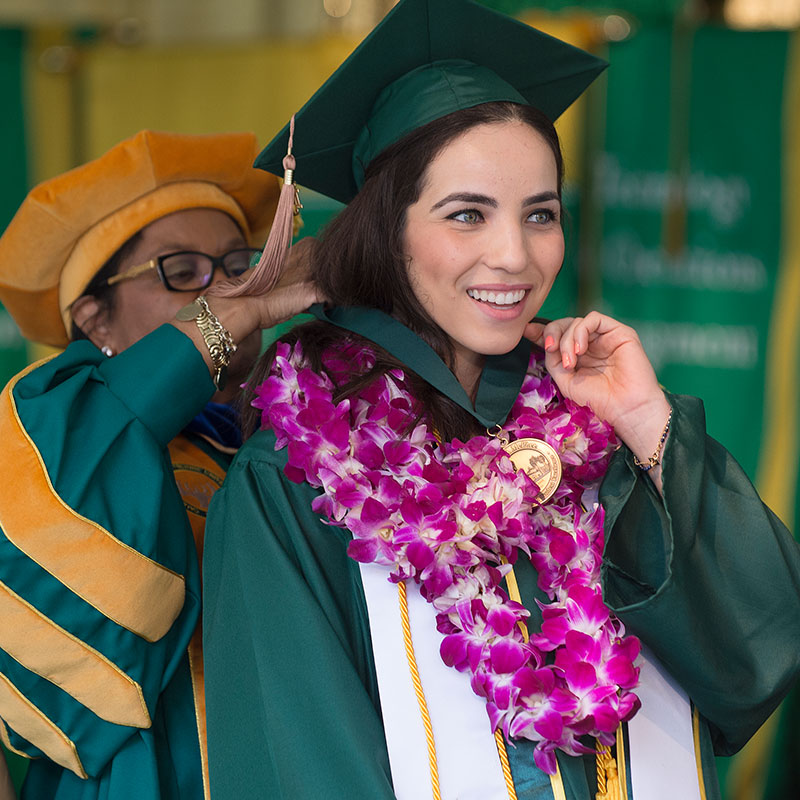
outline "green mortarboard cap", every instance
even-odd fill
[[[467,0],[401,0],[296,114],[293,153],[297,162],[296,180],[302,185],[347,204],[362,185],[365,168],[382,150],[416,128],[455,111],[492,101],[511,101],[534,106],[554,121],[607,65],[603,60],[541,32],[521,22]],[[261,152],[254,166],[283,176],[282,160],[287,151],[289,130],[288,124]]]

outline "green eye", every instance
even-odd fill
[[[538,224],[546,224],[555,220],[556,216],[554,212],[548,209],[541,209],[531,213],[529,217],[530,220]]]
[[[469,224],[476,224],[482,220],[482,216],[480,212],[474,209],[468,209],[456,213],[450,216],[452,219]]]

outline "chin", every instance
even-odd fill
[[[506,354],[515,349],[523,337],[521,331],[517,334],[501,336],[486,336],[476,343],[475,351],[485,356]]]

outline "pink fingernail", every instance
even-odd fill
[[[545,339],[544,346],[545,350],[549,350],[553,347],[554,343],[554,339],[552,336],[548,335]]]

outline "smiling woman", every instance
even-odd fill
[[[634,331],[597,312],[544,325],[533,323],[565,255],[560,202],[562,164],[553,121],[603,67],[592,57],[466,0],[403,0],[296,116],[297,168],[302,183],[348,203],[313,248],[312,271],[329,304],[312,308],[317,320],[292,331],[266,353],[249,382],[252,433],[211,505],[204,563],[205,634],[210,776],[215,800],[264,797],[616,800],[670,797],[719,798],[712,755],[737,749],[767,717],[797,674],[796,641],[800,633],[800,550],[725,450],[706,435],[701,402],[664,393]],[[258,164],[278,171],[287,144],[284,131],[260,155]]]
[[[521,121],[475,126],[451,142],[428,166],[419,199],[406,210],[404,248],[412,288],[430,318],[449,338],[454,348],[454,373],[470,395],[474,396],[485,355],[510,352],[522,338],[526,325],[539,311],[561,266],[564,250],[557,166],[551,145],[534,129]]]

